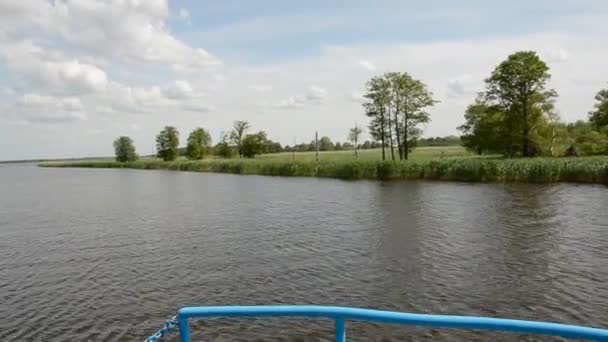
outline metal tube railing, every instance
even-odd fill
[[[346,342],[346,321],[365,321],[383,323],[401,324],[445,328],[476,329],[547,335],[601,341],[608,341],[608,330],[588,327],[545,322],[482,317],[462,316],[418,314],[332,306],[296,305],[280,305],[276,306],[222,306],[186,307],[179,310],[178,317],[180,333],[180,342],[190,342],[190,334],[188,324],[189,318],[201,318],[222,317],[226,318],[245,317],[300,317],[333,319],[335,323],[335,342]]]

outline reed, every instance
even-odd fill
[[[166,162],[156,159],[144,159],[133,162],[122,163],[113,161],[88,161],[46,162],[38,165],[45,167],[119,168],[173,170],[178,171],[209,172],[279,176],[327,177],[345,179],[372,179],[385,180],[416,179],[473,182],[524,182],[539,183],[568,182],[608,184],[608,157],[590,157],[588,158],[552,158],[506,159],[471,158],[424,160],[416,160],[400,162],[384,161],[322,161],[318,163],[313,161],[303,161],[247,160],[223,160],[219,159],[195,161],[181,160]]]

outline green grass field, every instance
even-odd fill
[[[447,146],[443,147],[422,147],[414,149],[408,159],[415,160],[423,160],[443,158],[469,157],[474,156],[462,146]],[[353,153],[351,149],[347,151],[319,151],[319,161],[329,161],[333,162],[344,161],[353,161]],[[382,160],[382,156],[381,149],[366,149],[358,151],[358,160],[363,161],[378,161]],[[279,161],[283,162],[292,161],[294,157],[293,153],[289,152],[284,152],[280,153],[259,155],[255,159]],[[315,161],[315,152],[296,152],[295,155],[295,160],[304,162]],[[391,159],[390,150],[388,149],[385,151],[387,160]],[[395,158],[398,159],[398,151],[395,149]]]

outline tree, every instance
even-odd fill
[[[203,159],[205,155],[208,151],[211,145],[211,137],[208,132],[204,129],[199,127],[192,131],[189,136],[187,140],[186,154],[189,159]]]
[[[380,140],[382,148],[383,160],[386,158],[384,148],[387,142],[390,148],[391,158],[395,160],[394,146],[396,141],[399,159],[407,159],[410,152],[415,145],[422,132],[421,125],[430,122],[430,116],[426,109],[438,102],[433,99],[433,95],[422,82],[413,78],[407,73],[393,72],[374,77],[367,83],[367,93],[364,97],[368,99],[364,104],[366,115],[371,118],[370,127],[370,134],[375,140]]]
[[[387,113],[390,97],[390,84],[382,77],[376,76],[369,80],[366,84],[367,91],[364,97],[366,100],[363,104],[366,116],[370,117],[369,132],[374,139],[379,140],[382,150],[382,159],[386,160],[385,150],[387,135]]]
[[[504,122],[511,124],[509,128],[512,133],[516,133],[520,142],[522,156],[527,157],[533,156],[536,150],[531,141],[532,131],[539,122],[545,113],[551,110],[553,105],[553,98],[557,96],[556,91],[544,89],[546,84],[550,78],[549,68],[538,56],[534,51],[520,51],[511,55],[496,67],[486,82],[486,99],[494,105],[498,106],[503,113],[510,118]]]
[[[335,147],[330,138],[326,136],[323,136],[319,141],[319,150],[322,151],[331,151],[335,149]]]
[[[238,121],[238,120],[233,123],[233,128],[230,134],[230,139],[234,146],[235,146],[239,156],[239,159],[243,155],[242,144],[243,139],[247,130],[251,127],[247,121]]]
[[[131,162],[137,160],[138,156],[137,154],[131,138],[127,136],[121,136],[115,140],[113,144],[115,151],[116,161],[121,162]]]
[[[352,144],[353,145],[354,159],[358,159],[358,153],[357,149],[360,136],[362,133],[362,129],[356,124],[354,127],[349,130],[348,139]]]
[[[343,150],[343,146],[340,142],[336,142],[334,145],[334,150],[339,151]]]
[[[220,140],[216,146],[213,149],[214,154],[220,157],[225,158],[232,158],[235,152],[233,147],[230,145],[229,140],[230,140],[228,135],[223,132],[220,135]]]
[[[589,113],[589,121],[597,128],[603,127],[608,125],[608,89],[604,89],[599,91],[595,97],[595,99],[597,102],[594,106],[595,109]]]
[[[391,86],[393,107],[395,126],[395,134],[399,149],[400,158],[407,160],[410,152],[416,145],[416,143],[422,132],[420,125],[430,122],[430,115],[425,109],[434,105],[437,101],[433,99],[433,94],[429,91],[424,83],[411,77],[408,73],[390,73],[384,76],[389,80]]]
[[[283,151],[283,148],[279,142],[273,142],[275,141],[268,140],[268,148],[267,153],[278,153]],[[290,151],[289,146],[285,146],[285,151]]]
[[[171,126],[166,126],[156,137],[156,143],[157,155],[165,161],[172,161],[176,159],[178,155],[179,134],[176,128]]]
[[[247,158],[254,158],[258,154],[266,153],[268,148],[269,141],[268,140],[265,132],[261,131],[254,134],[249,134],[245,136],[242,140],[242,155]]]
[[[478,97],[475,103],[469,106],[465,113],[465,123],[457,128],[464,133],[461,137],[463,146],[479,154],[486,153],[499,153],[511,155],[513,151],[511,147],[508,126],[505,122],[505,115],[497,106],[493,106],[486,102],[483,97]]]
[[[372,142],[368,140],[367,140],[359,147],[362,149],[371,149],[372,147]]]

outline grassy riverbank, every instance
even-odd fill
[[[328,177],[346,179],[378,179],[385,180],[414,179],[479,182],[530,182],[539,183],[562,182],[595,183],[608,184],[608,157],[580,158],[543,158],[521,159],[480,158],[464,157],[415,159],[404,162],[396,162],[372,160],[322,160],[318,162],[306,160],[299,161],[296,156],[296,161],[268,158],[233,160],[212,159],[199,161],[181,160],[167,162],[150,158],[128,163],[103,160],[95,161],[51,162],[38,164],[45,167],[75,167],[153,169],[184,171],[283,176]]]

